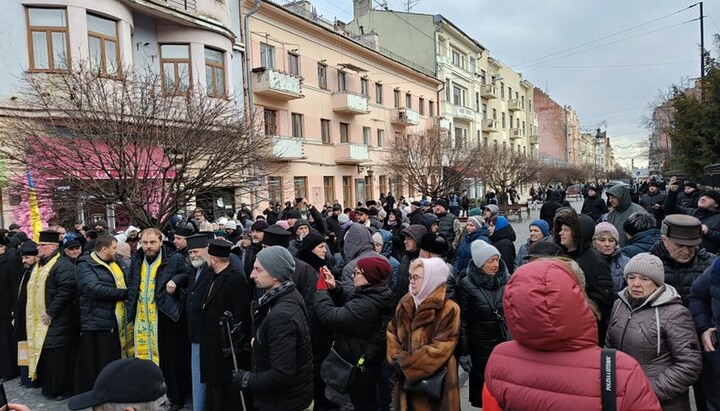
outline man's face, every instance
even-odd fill
[[[688,246],[679,244],[666,237],[665,235],[661,235],[661,240],[671,258],[675,261],[679,263],[687,263],[691,261],[694,257],[696,253],[696,246]]]
[[[406,251],[412,252],[416,250],[417,248],[417,243],[411,236],[407,235],[404,238],[404,243]]]
[[[82,253],[82,249],[80,246],[76,246],[78,247],[66,248],[65,251],[66,256],[72,260],[76,260],[80,255]],[[115,249],[117,249],[117,243],[115,243]],[[101,257],[105,260],[109,260],[107,258]],[[114,252],[113,255],[114,257]]]
[[[358,222],[362,224],[364,224],[367,220],[368,219],[368,215],[361,213],[356,213],[356,217]]]
[[[7,249],[5,245],[0,245],[0,255],[6,254],[5,253]]]
[[[175,234],[173,242],[174,244],[178,250],[182,250],[186,248],[187,247],[187,243],[186,238],[187,237],[179,235]]]
[[[205,219],[204,215],[202,211],[195,211],[194,214],[194,216],[198,221],[203,222],[205,221]]]
[[[445,213],[446,211],[444,207],[440,205],[435,205],[433,209],[434,214],[439,215],[441,215]]]
[[[96,232],[101,233],[105,231],[105,228],[101,225],[96,225],[94,228]]]
[[[699,198],[698,203],[698,208],[708,210],[712,210],[718,207],[718,206],[717,202],[710,197],[705,195],[704,195]]]
[[[162,242],[160,238],[156,234],[151,232],[147,232],[142,236],[140,241],[143,252],[146,257],[156,257],[160,253]]]
[[[272,288],[280,282],[269,274],[262,266],[256,258],[250,278],[254,280],[257,288],[261,289],[268,290]]]
[[[597,193],[596,192],[594,189],[589,189],[588,192],[588,196],[592,197],[596,196]]]
[[[608,201],[611,207],[614,208],[618,208],[619,206],[619,200],[617,197],[610,195],[608,195]]]
[[[309,233],[310,229],[307,225],[303,225],[299,227],[298,227],[296,231],[296,233],[299,238],[303,238]]]
[[[117,252],[117,248],[118,244],[116,241],[113,241],[110,246],[104,247],[97,252],[98,256],[103,260],[111,262],[115,261],[115,256]]]
[[[251,229],[251,238],[253,243],[261,243],[264,238],[264,231],[260,231],[254,230]]]
[[[684,187],[684,191],[686,194],[687,195],[691,195],[695,190],[695,189],[689,186],[685,186],[687,187]]]
[[[569,226],[562,224],[559,233],[560,240],[560,244],[571,250],[575,248],[574,242],[573,240],[571,228]]]
[[[532,242],[538,241],[544,237],[542,230],[538,227],[532,224],[529,228],[529,237]]]
[[[22,261],[23,265],[25,268],[29,268],[37,262],[39,256],[25,255],[23,256],[22,257]]]
[[[650,194],[654,194],[657,193],[658,189],[656,186],[652,185],[648,187],[648,191]]]
[[[188,254],[191,263],[193,267],[198,268],[202,266],[207,260],[206,253],[207,255],[207,247],[203,248],[196,248],[188,250]]]
[[[57,230],[60,234],[59,239],[60,237],[60,241],[63,241],[64,237],[65,237],[66,231],[65,227],[61,226],[59,226],[58,225]]]
[[[37,246],[38,252],[38,256],[42,258],[49,256],[56,250],[57,250],[59,246],[58,243],[48,243],[44,242],[42,243],[38,243]]]

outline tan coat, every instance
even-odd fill
[[[442,398],[436,401],[416,393],[407,393],[402,390],[402,380],[396,384],[394,410],[399,411],[454,411],[460,409],[460,402],[457,363],[453,355],[460,334],[460,310],[456,303],[446,298],[446,286],[442,285],[430,294],[416,310],[414,301],[410,293],[406,294],[398,305],[394,319],[389,323],[387,333],[387,359],[391,367],[395,358],[403,372],[405,378],[414,383],[431,375],[446,366],[448,370],[444,382]]]

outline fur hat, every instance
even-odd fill
[[[481,268],[491,257],[497,255],[499,258],[500,253],[495,247],[489,244],[482,240],[474,240],[471,245],[471,250],[472,260],[476,267]]]
[[[703,196],[706,196],[712,199],[720,206],[720,192],[711,190],[704,192]]]
[[[656,256],[649,253],[640,253],[631,258],[626,265],[624,269],[624,277],[626,281],[629,274],[639,274],[652,279],[658,287],[664,285],[664,280],[665,276],[663,262]]]
[[[449,245],[446,239],[440,235],[431,232],[423,235],[419,244],[419,248],[433,254],[444,256],[447,252],[449,248]]]

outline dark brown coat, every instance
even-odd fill
[[[387,333],[387,359],[391,366],[396,359],[405,378],[414,383],[433,374],[445,366],[448,370],[445,378],[442,399],[435,401],[419,394],[412,394],[402,391],[402,380],[396,384],[395,411],[405,411],[411,409],[415,411],[452,411],[460,409],[460,404],[457,363],[453,355],[460,334],[460,310],[456,303],[446,298],[446,286],[442,285],[430,294],[417,309],[411,294],[406,294],[401,300],[396,310],[395,318],[389,323]]]

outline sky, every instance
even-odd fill
[[[662,0],[606,0],[602,1],[576,0],[415,0],[412,12],[443,15],[486,47],[492,56],[523,74],[524,78],[545,91],[560,105],[571,105],[579,115],[582,129],[589,131],[599,127],[608,131],[617,161],[624,167],[630,167],[632,158],[636,168],[647,166],[648,131],[642,119],[651,114],[654,103],[674,85],[685,85],[700,75],[700,36],[699,7],[692,1]],[[713,34],[720,32],[720,1],[705,1],[704,6],[705,49],[717,58],[718,53],[713,41]],[[352,20],[353,0],[311,0],[319,14],[330,20],[336,18],[346,22]],[[390,10],[405,11],[407,0],[386,0]]]

